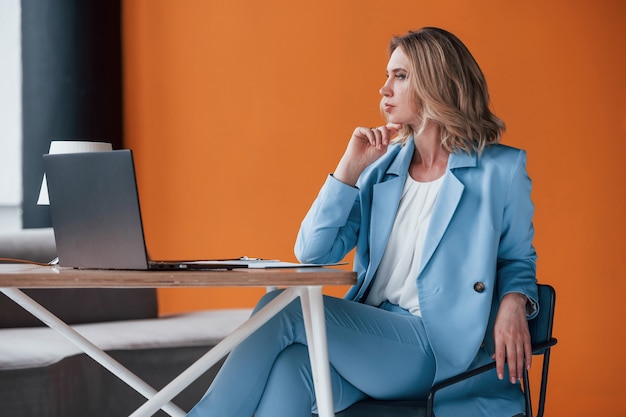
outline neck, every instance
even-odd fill
[[[440,132],[440,128],[432,122],[428,122],[423,131],[418,135],[414,137],[415,149],[409,170],[410,174],[415,180],[422,181],[431,181],[438,178],[444,174],[447,167],[449,153],[441,147]]]
[[[415,147],[415,152],[413,156],[413,163],[418,163],[426,167],[430,167],[443,160],[447,161],[449,153],[441,147],[440,128],[435,124],[431,122],[428,122],[423,130],[419,135],[414,137]]]

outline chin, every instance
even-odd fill
[[[408,124],[407,120],[403,118],[394,117],[392,116],[388,116],[387,119],[387,123],[392,123],[406,125],[404,124]]]

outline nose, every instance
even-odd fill
[[[388,78],[379,91],[380,94],[385,97],[390,97],[392,94],[392,90],[389,85],[389,80]]]

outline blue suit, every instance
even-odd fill
[[[533,233],[532,218],[534,209],[530,197],[531,183],[526,171],[524,151],[501,145],[493,145],[485,148],[481,155],[458,152],[450,155],[447,169],[433,212],[422,256],[421,269],[416,277],[424,326],[436,360],[435,382],[443,380],[485,360],[485,356],[493,351],[492,328],[500,301],[506,293],[515,292],[524,294],[536,305],[537,291],[535,274],[536,254],[532,244]],[[365,170],[354,188],[329,177],[302,224],[295,248],[297,257],[303,262],[324,263],[341,261],[355,246],[354,267],[358,274],[358,282],[346,295],[347,299],[363,302],[367,296],[389,238],[414,149],[414,142],[410,140],[404,145],[391,145],[384,156]],[[455,398],[467,397],[480,402],[480,396],[494,387],[467,384],[442,396],[453,403]],[[510,388],[500,384],[502,396],[496,388],[496,397],[512,401]],[[438,407],[446,407],[441,400]]]
[[[433,383],[489,361],[492,329],[500,298],[509,291],[523,293],[533,301],[537,299],[532,220],[533,208],[530,198],[530,182],[525,169],[525,152],[496,144],[487,148],[482,155],[452,154],[435,204],[426,239],[420,270],[415,279],[418,287],[422,317],[415,317],[399,307],[385,303],[378,308],[364,304],[389,238],[414,149],[413,140],[404,145],[390,145],[387,153],[362,174],[356,187],[349,187],[330,176],[303,222],[296,243],[296,254],[302,262],[324,263],[341,261],[356,246],[355,266],[359,281],[346,295],[347,300],[326,296],[324,303],[335,410],[341,410],[368,396],[384,399],[424,399]],[[205,395],[190,413],[189,417],[279,417],[308,417],[316,406],[301,307],[298,301],[294,301],[233,350]],[[459,417],[512,416],[525,410],[519,386],[497,379],[493,371],[445,389],[434,399],[437,417]],[[277,294],[272,291],[259,302],[259,309]]]

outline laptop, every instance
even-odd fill
[[[43,159],[47,180],[51,215],[60,266],[89,269],[144,270],[193,270],[247,268],[252,267],[290,267],[307,265],[242,258],[235,258],[231,260],[157,261],[149,259],[144,236],[132,152],[128,150],[44,155]]]

